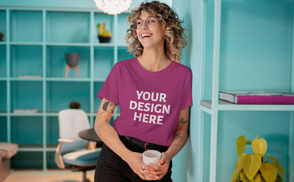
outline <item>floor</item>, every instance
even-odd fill
[[[21,172],[17,172],[9,174],[9,176],[3,181],[6,182],[82,182],[82,172],[62,171],[48,171],[47,173],[43,173],[31,171],[23,171]],[[92,171],[87,171],[87,178],[92,182],[94,181],[94,170]]]

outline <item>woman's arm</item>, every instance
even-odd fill
[[[180,114],[177,129],[176,129],[173,141],[170,146],[168,150],[164,153],[170,158],[170,161],[183,147],[186,143],[188,139],[189,133],[190,112],[190,111],[190,106],[180,111]]]
[[[130,150],[126,148],[124,144],[120,140],[118,135],[114,128],[110,125],[109,124],[114,111],[116,106],[114,103],[104,98],[103,98],[96,116],[95,122],[95,126],[94,128],[97,134],[104,143],[114,152],[118,155],[125,161],[126,161],[135,173],[139,175],[142,179],[147,180],[147,178],[141,173],[142,167],[144,164],[142,160],[142,154],[130,151]]]
[[[187,141],[189,134],[190,111],[190,106],[180,111],[180,114],[177,128],[175,132],[173,141],[167,151],[163,153],[158,165],[156,165],[150,164],[150,168],[148,165],[144,173],[146,175],[156,175],[158,178],[155,179],[160,179],[167,173],[169,166],[169,164],[172,159],[183,147]],[[156,172],[152,172],[152,168],[156,170]]]

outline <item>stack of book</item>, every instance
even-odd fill
[[[259,104],[278,105],[294,105],[294,92],[290,92],[266,91],[219,91],[219,99],[222,100],[235,104]]]
[[[37,113],[38,110],[36,109],[16,109],[12,112],[15,113]]]

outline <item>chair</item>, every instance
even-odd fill
[[[86,171],[89,170],[95,169],[98,159],[100,152],[95,150],[96,142],[92,143],[83,139],[78,136],[78,133],[83,130],[90,129],[89,121],[87,115],[83,110],[77,109],[67,109],[59,112],[58,119],[59,117],[59,134],[60,138],[58,139],[59,143],[56,150],[55,157],[55,162],[59,168],[63,169],[68,168],[83,172],[83,182],[90,181],[86,177]],[[75,151],[66,154],[62,156],[63,152]],[[64,162],[71,165],[69,166],[65,166]],[[87,147],[88,150],[79,150]]]

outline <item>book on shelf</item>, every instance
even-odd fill
[[[294,92],[274,91],[219,91],[219,99],[222,100],[230,102],[236,104],[257,104],[264,105],[262,104],[275,105],[294,105]]]
[[[19,75],[19,78],[42,78],[42,76],[40,75]]]
[[[210,100],[200,100],[200,104],[205,107],[212,109],[212,101]],[[218,104],[232,104],[232,103],[222,100],[220,100],[219,99]]]
[[[16,109],[12,112],[15,113],[37,113],[38,110],[36,109]]]

